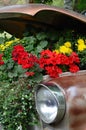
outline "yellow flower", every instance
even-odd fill
[[[71,48],[68,48],[68,54],[71,54],[73,51]]]
[[[85,43],[83,39],[78,39],[77,42],[79,44],[85,44]]]
[[[67,47],[63,45],[64,46],[60,46],[59,51],[64,54],[66,53],[69,54],[72,52],[72,49]]]
[[[0,46],[0,50],[3,51],[5,50],[5,47],[2,43]]]
[[[5,43],[6,48],[10,46],[13,42],[14,41],[9,41]]]
[[[0,50],[3,51],[7,48],[12,44],[15,42],[19,41],[19,39],[17,37],[16,39],[9,41],[5,42],[5,43],[0,45]]]
[[[76,47],[78,47],[78,51],[82,51],[86,49],[86,45],[85,44],[81,44]]]
[[[79,44],[76,44],[78,51],[82,51],[86,49],[86,45],[84,40],[82,39],[78,39],[77,42]]]
[[[19,41],[19,39],[17,37],[16,39],[9,41],[5,43],[5,46],[8,47],[15,42]]]
[[[64,45],[69,48],[71,47],[71,42],[65,42]]]

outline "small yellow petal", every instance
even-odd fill
[[[65,42],[64,45],[69,48],[71,47],[71,42]]]
[[[85,43],[83,39],[78,39],[77,42],[79,44],[85,44]]]

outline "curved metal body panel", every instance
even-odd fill
[[[29,4],[25,5],[17,5],[9,6],[1,8],[0,9],[0,28],[7,31],[8,32],[15,35],[15,36],[20,37],[21,37],[24,31],[27,27],[28,26],[32,25],[34,27],[36,26],[42,28],[48,27],[52,27],[56,29],[73,28],[75,28],[81,31],[81,29],[86,30],[86,17],[80,14],[73,11],[67,10],[62,8],[54,7],[56,6],[51,6],[40,4]]]

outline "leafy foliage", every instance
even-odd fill
[[[77,1],[74,6],[76,6],[73,8],[79,12],[84,11],[82,10],[86,10],[86,1],[84,0],[77,0]]]
[[[31,28],[29,31],[25,32],[24,35],[22,39],[18,39],[14,37],[13,36],[9,38],[5,35],[3,38],[1,36],[0,43],[0,55],[1,53],[0,62],[0,111],[0,121],[4,128],[4,130],[17,130],[21,126],[23,130],[27,130],[27,126],[29,125],[33,125],[37,123],[38,123],[38,116],[35,109],[34,94],[36,86],[36,84],[40,83],[43,79],[43,75],[46,74],[46,69],[48,73],[48,74],[52,71],[52,74],[55,74],[56,77],[58,73],[54,73],[53,72],[51,68],[52,68],[56,67],[55,72],[56,72],[58,60],[55,60],[54,59],[56,55],[57,59],[58,59],[58,53],[53,51],[59,51],[59,53],[62,59],[63,59],[63,56],[67,58],[66,62],[67,65],[67,59],[68,61],[68,65],[72,60],[74,63],[77,62],[77,66],[79,61],[79,60],[76,55],[75,59],[73,56],[72,59],[69,63],[68,57],[69,58],[72,52],[76,52],[80,58],[80,63],[79,65],[80,69],[86,69],[86,40],[86,36],[79,33],[74,30],[63,30],[61,33],[61,30],[57,32],[56,30],[50,29],[40,30]],[[39,60],[40,58],[41,64],[40,65],[35,63],[31,68],[23,68],[22,66],[22,60],[28,60],[28,55],[33,57],[36,56]],[[60,70],[58,69],[61,73],[62,68],[63,72],[68,70],[68,67],[64,65],[60,64],[59,63]],[[61,49],[62,45],[63,47],[67,46],[70,49],[67,51]],[[19,47],[24,47],[22,53],[21,52]],[[73,68],[74,66],[75,65],[72,66],[74,72],[76,68]],[[41,56],[43,56],[44,57],[40,57],[40,53],[41,51]],[[21,64],[18,63],[18,59],[21,63]],[[33,74],[31,75],[26,75],[26,73],[29,74]],[[27,58],[22,56],[26,55],[27,57]],[[15,51],[14,50],[15,47],[17,47]],[[64,59],[63,62],[60,63],[65,63]],[[34,74],[32,73],[28,73],[30,72],[34,72]],[[47,57],[50,55],[52,57]],[[72,55],[75,56],[75,53]],[[77,39],[79,39],[78,43]],[[45,61],[44,63],[41,61]],[[82,50],[79,49],[82,48]],[[14,51],[15,53],[12,52]],[[14,58],[15,60],[12,59]]]

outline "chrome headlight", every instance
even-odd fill
[[[47,83],[43,84],[39,84],[37,87],[35,102],[36,102],[36,108],[38,113],[40,117],[44,122],[49,124],[55,122],[55,121],[59,122],[64,116],[65,115],[66,103],[65,99],[64,94],[60,87],[53,83]]]

